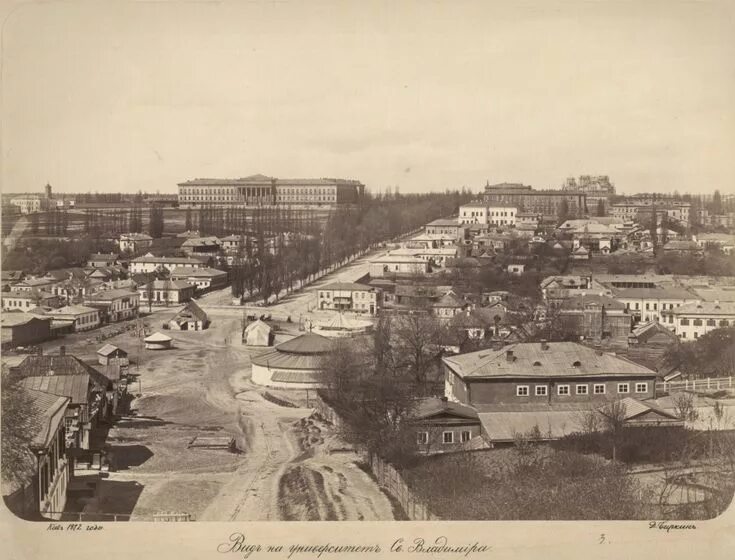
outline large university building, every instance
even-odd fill
[[[327,178],[315,179],[279,179],[258,174],[238,179],[195,179],[178,184],[180,204],[247,205],[251,206],[264,205],[330,205],[356,203],[364,194],[364,184],[356,180]]]
[[[489,206],[508,206],[516,208],[517,212],[530,212],[550,217],[557,217],[565,201],[568,214],[581,216],[587,212],[587,196],[584,192],[568,190],[535,190],[530,186],[514,183],[504,183],[493,185],[488,183],[484,190],[484,202]]]

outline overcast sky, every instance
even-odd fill
[[[486,182],[522,182],[539,188],[558,187],[568,175],[608,174],[621,192],[650,191],[735,192],[735,13],[728,2],[515,2],[504,5],[487,2],[427,2],[68,2],[24,4],[11,13],[4,26],[2,100],[2,187],[6,192],[39,191],[48,180],[60,192],[176,191],[176,183],[196,177],[240,177],[258,173],[281,177],[337,177],[361,179],[374,192],[397,184],[404,193],[466,186],[478,192]]]

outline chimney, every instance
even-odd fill
[[[507,362],[511,362],[515,361],[514,352],[511,350],[507,350],[506,353],[506,360]]]
[[[61,345],[59,351],[59,356],[65,356],[66,354],[66,349],[65,345]]]

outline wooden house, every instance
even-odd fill
[[[126,366],[129,365],[128,354],[125,350],[111,344],[106,344],[97,351],[98,361],[99,365],[107,365],[112,363],[116,363],[122,366]]]
[[[199,331],[207,329],[210,323],[208,316],[194,300],[190,300],[182,310],[178,312],[176,316],[167,323],[168,328],[173,330],[190,331]]]

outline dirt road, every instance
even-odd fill
[[[165,511],[187,512],[200,520],[229,521],[339,519],[393,519],[391,504],[372,479],[357,466],[358,456],[353,453],[326,453],[329,446],[345,446],[336,442],[328,427],[311,419],[312,409],[279,405],[267,399],[264,389],[250,382],[250,351],[239,343],[239,320],[225,314],[221,316],[210,314],[213,326],[205,332],[168,332],[174,339],[174,349],[160,352],[145,352],[140,369],[141,396],[133,402],[134,414],[119,421],[109,434],[110,452],[117,468],[103,482],[98,510],[130,513],[132,519],[150,519],[154,513]],[[235,454],[222,450],[187,448],[194,435],[228,435],[234,436],[242,453]]]

